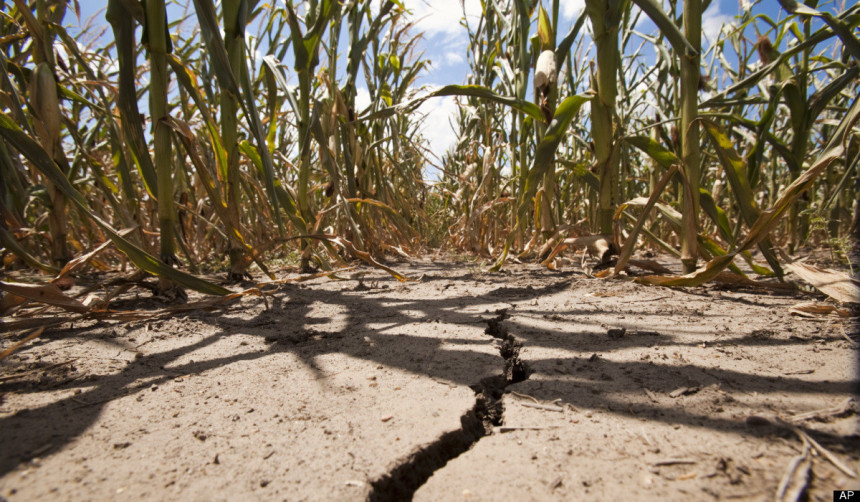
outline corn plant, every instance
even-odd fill
[[[706,47],[700,33],[707,0],[586,2],[586,10],[565,26],[558,1],[487,1],[478,19],[461,19],[468,36],[469,77],[438,89],[423,90],[416,84],[427,63],[406,2],[313,0],[275,5],[246,0],[197,0],[183,8],[171,0],[108,1],[105,17],[111,27],[100,39],[93,25],[75,38],[62,25],[63,13],[75,10],[75,2],[5,1],[0,19],[0,212],[0,241],[10,267],[16,261],[54,275],[63,262],[110,239],[120,253],[92,262],[106,269],[114,259],[158,276],[161,292],[187,286],[215,295],[229,290],[198,277],[205,270],[226,266],[228,280],[247,279],[253,266],[272,278],[272,257],[294,256],[302,270],[331,269],[354,257],[390,271],[381,261],[388,254],[415,256],[426,245],[445,245],[492,260],[498,269],[510,255],[551,263],[567,242],[614,240],[622,252],[614,270],[620,273],[636,248],[655,247],[679,257],[686,276],[646,280],[673,285],[699,284],[726,269],[743,274],[734,259],[744,260],[756,274],[783,277],[778,247],[793,251],[816,241],[841,248],[858,224],[857,173],[858,6],[828,11],[786,0],[777,20],[745,10]],[[417,104],[444,95],[459,101],[457,149],[434,157],[422,136]],[[636,25],[646,15],[658,28],[652,33],[638,33]],[[443,173],[435,185],[424,178],[431,163]],[[370,97],[367,107],[357,105],[362,87]],[[766,263],[753,258],[757,248]]]
[[[32,35],[33,39],[29,49],[29,54],[35,66],[28,82],[29,108],[32,112],[32,126],[41,146],[51,158],[55,160],[65,175],[69,175],[69,166],[62,153],[60,142],[62,116],[59,105],[59,90],[54,72],[55,60],[53,52],[54,32],[48,27],[49,23],[55,23],[64,17],[65,5],[50,7],[43,3],[39,3],[34,15],[24,0],[17,0],[15,4],[17,12],[24,26]],[[50,206],[48,215],[51,243],[51,259],[55,264],[63,266],[71,257],[67,246],[67,212],[65,195],[48,179],[46,185]]]

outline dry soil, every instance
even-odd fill
[[[415,281],[400,282],[381,271],[363,268],[342,274],[345,280],[324,278],[269,287],[270,296],[246,296],[215,309],[163,314],[136,321],[82,320],[50,329],[29,346],[0,363],[0,500],[480,500],[773,500],[782,488],[788,496],[805,489],[811,500],[831,500],[833,489],[860,489],[860,441],[856,400],[858,348],[851,320],[831,316],[799,317],[788,312],[795,303],[819,299],[810,294],[719,287],[672,289],[640,285],[628,279],[594,279],[577,267],[555,271],[531,265],[513,265],[494,275],[467,264],[426,259],[393,265]],[[142,293],[126,297],[115,307],[145,309],[161,306]],[[5,334],[0,349],[12,345],[17,337]]]

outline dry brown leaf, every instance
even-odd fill
[[[816,303],[801,303],[794,306],[788,311],[792,314],[804,317],[813,317],[817,315],[828,315],[834,313],[842,317],[852,317],[852,312],[848,309],[840,309],[832,305],[821,303]]]
[[[14,308],[26,302],[28,300],[20,296],[15,295],[11,294],[5,294],[0,300],[0,315],[4,315]]]
[[[110,239],[108,239],[96,248],[69,261],[63,268],[56,278],[51,282],[56,282],[89,261],[113,243]],[[118,232],[120,236],[125,237],[138,227],[130,227],[122,230]]]
[[[133,310],[127,311],[105,310],[92,311],[88,317],[103,319],[111,319],[128,321],[153,318],[161,315],[181,313],[197,310],[203,310],[212,309],[216,307],[230,302],[243,296],[250,295],[261,296],[265,298],[266,293],[257,288],[251,288],[243,291],[226,295],[184,304],[171,306],[155,310]]]
[[[337,274],[354,270],[358,267],[355,266],[348,266],[340,269],[324,271],[312,274],[294,278],[282,278],[258,284],[262,287],[274,284],[283,284],[291,282],[303,282],[323,277],[332,276]]]
[[[547,266],[560,252],[568,247],[579,248],[586,248],[589,254],[596,257],[601,258],[605,252],[609,250],[610,243],[612,235],[596,234],[569,238],[565,239],[555,246],[548,256],[541,264]]]
[[[55,284],[42,284],[12,283],[0,281],[0,289],[8,293],[37,302],[59,307],[72,312],[83,313],[89,312],[91,308],[78,301],[65,295]]]
[[[840,302],[845,303],[860,303],[860,283],[844,273],[829,269],[824,269],[798,262],[786,264],[786,268],[793,272],[799,277],[823,293]]]

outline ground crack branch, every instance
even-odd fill
[[[470,387],[475,392],[476,398],[475,406],[461,417],[461,429],[446,432],[436,440],[414,452],[396,465],[392,470],[371,482],[371,489],[367,501],[396,501],[411,500],[415,492],[437,471],[451,461],[467,451],[482,438],[492,433],[494,427],[502,425],[504,421],[504,409],[502,398],[508,385],[526,380],[529,373],[527,366],[520,358],[521,342],[511,335],[503,322],[507,317],[507,310],[499,310],[494,318],[486,319],[487,326],[485,333],[498,341],[500,354],[504,360],[504,374],[485,378]]]

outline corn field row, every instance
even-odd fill
[[[219,296],[230,292],[202,275],[227,268],[230,280],[246,279],[253,267],[274,279],[274,260],[293,259],[303,271],[331,269],[357,258],[383,268],[386,256],[415,256],[434,248],[480,256],[500,268],[513,256],[552,265],[567,244],[600,237],[621,252],[613,271],[621,272],[635,249],[648,248],[678,256],[687,275],[654,277],[652,282],[671,285],[700,285],[726,268],[740,275],[739,260],[745,260],[757,275],[783,277],[783,258],[804,246],[827,246],[843,257],[858,229],[858,75],[860,7],[781,0],[781,18],[753,15],[749,5],[706,47],[702,40],[702,19],[708,0],[586,0],[583,14],[561,30],[559,1],[484,1],[481,17],[462,20],[469,37],[469,79],[428,92],[416,83],[428,66],[406,1],[315,0],[269,4],[251,0],[192,0],[177,19],[168,18],[168,0],[108,0],[103,24],[93,23],[73,38],[63,22],[80,8],[69,0],[0,0],[0,240],[6,269],[28,267],[56,276],[72,259],[87,256],[90,265],[105,270],[128,264],[158,277],[161,292],[184,287]],[[435,160],[423,135],[420,102],[456,95],[458,144]],[[641,34],[636,26],[644,15],[659,29]],[[357,87],[368,89],[370,105],[357,107]],[[113,246],[94,258],[86,254],[107,241]],[[440,179],[428,179],[435,164]]]

